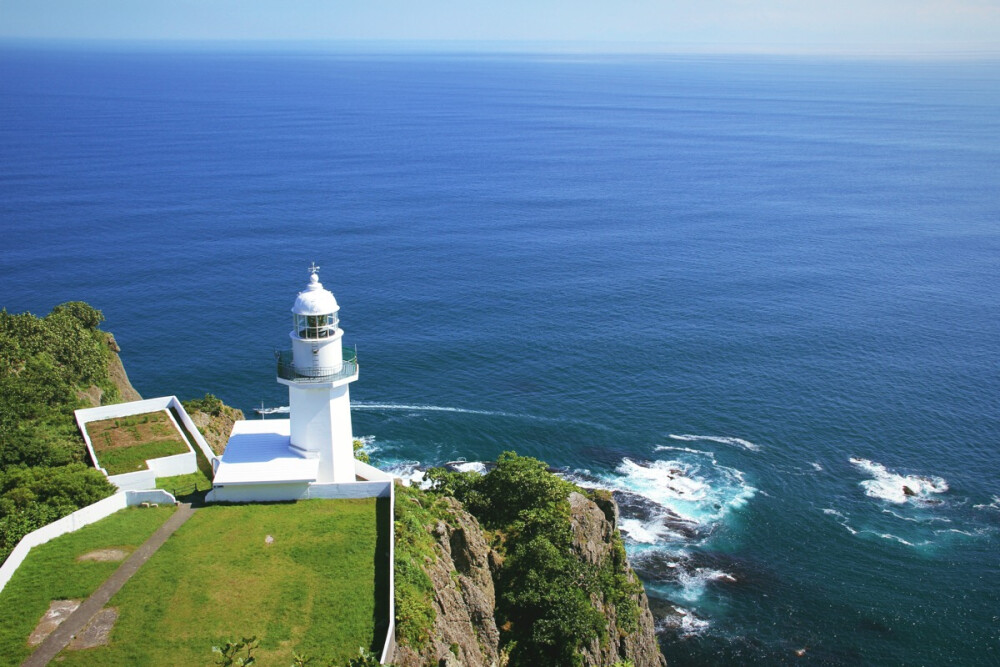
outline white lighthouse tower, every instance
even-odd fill
[[[343,330],[339,328],[338,305],[332,293],[324,288],[318,277],[319,266],[310,266],[310,278],[306,289],[299,293],[292,308],[293,328],[290,334],[292,349],[278,354],[277,381],[289,387],[290,448],[304,458],[319,459],[316,484],[355,482],[355,465],[350,407],[349,384],[358,379],[358,366],[355,353],[344,353],[342,342]]]

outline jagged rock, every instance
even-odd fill
[[[435,589],[434,602],[436,615],[429,644],[418,652],[405,645],[399,647],[394,663],[400,667],[422,667],[426,665],[460,665],[464,667],[496,667],[499,656],[499,634],[494,618],[495,592],[491,570],[491,550],[476,519],[465,511],[456,500],[448,498],[449,510],[454,518],[448,522],[440,522],[431,530],[436,539],[437,561],[423,566]]]
[[[222,454],[228,441],[229,436],[236,421],[243,420],[244,416],[243,411],[224,405],[217,416],[199,411],[189,411],[189,415],[196,426],[214,453],[218,455]]]
[[[121,349],[111,334],[108,334],[108,343],[111,353],[109,356],[108,371],[109,377],[112,382],[119,390],[123,402],[142,400],[141,396],[131,384],[118,353],[122,350]]]
[[[656,639],[654,621],[645,591],[641,589],[633,598],[639,607],[638,629],[630,634],[623,631],[619,626],[617,610],[614,605],[598,596],[592,596],[591,602],[607,619],[608,642],[602,642],[597,638],[584,649],[583,664],[587,667],[597,667],[630,661],[637,667],[665,667],[666,663]],[[574,534],[573,549],[581,559],[597,566],[611,556],[614,525],[607,515],[617,518],[618,514],[616,505],[612,512],[609,507],[603,508],[581,494],[573,492],[569,498],[571,512],[570,519]],[[639,580],[630,566],[627,572],[628,582],[633,583]]]

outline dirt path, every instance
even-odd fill
[[[175,513],[149,538],[87,599],[43,641],[29,658],[22,663],[22,667],[42,667],[48,664],[90,621],[121,588],[176,530],[191,517],[195,510],[190,504],[181,503]]]

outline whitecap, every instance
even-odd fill
[[[669,434],[669,438],[682,441],[708,441],[728,445],[741,447],[748,450],[756,452],[760,451],[762,447],[745,439],[733,437],[685,434],[680,435],[674,434]]]
[[[848,460],[855,466],[871,475],[873,479],[863,480],[860,484],[868,496],[899,504],[905,503],[911,498],[922,500],[926,500],[930,494],[938,494],[946,492],[949,488],[947,482],[942,478],[934,476],[903,475],[890,471],[883,465],[867,459],[853,457]]]
[[[459,472],[475,472],[482,475],[486,473],[487,467],[485,463],[480,461],[464,462],[449,462],[449,465]]]
[[[667,616],[656,623],[655,628],[656,632],[661,633],[668,630],[676,631],[680,638],[685,638],[702,635],[711,626],[709,621],[698,616],[693,612],[687,609],[680,607],[675,607],[676,613]]]
[[[820,472],[822,472],[824,469],[821,464],[820,464],[816,462],[812,462],[811,465],[815,471]]]

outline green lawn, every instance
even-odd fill
[[[375,619],[387,615],[388,500],[317,500],[292,503],[205,506],[196,512],[109,603],[121,612],[109,646],[78,652],[62,652],[60,665],[212,665],[212,646],[255,634],[260,640],[257,665],[291,666],[293,651],[314,657],[318,666],[333,658],[339,665],[356,656],[360,645],[368,649],[382,642],[384,630],[376,630]],[[273,537],[273,544],[264,543],[268,534]]]
[[[34,548],[0,594],[0,665],[18,665],[32,652],[26,640],[53,599],[82,599],[88,596],[113,572],[119,567],[120,562],[77,562],[76,557],[100,548],[119,548],[130,552],[145,541],[175,510],[173,506],[150,509],[128,508],[95,523]]]
[[[148,468],[146,461],[152,459],[186,453],[188,449],[186,445],[174,439],[146,442],[118,449],[109,450],[98,453],[98,459],[101,465],[109,475],[114,475],[144,470]]]

